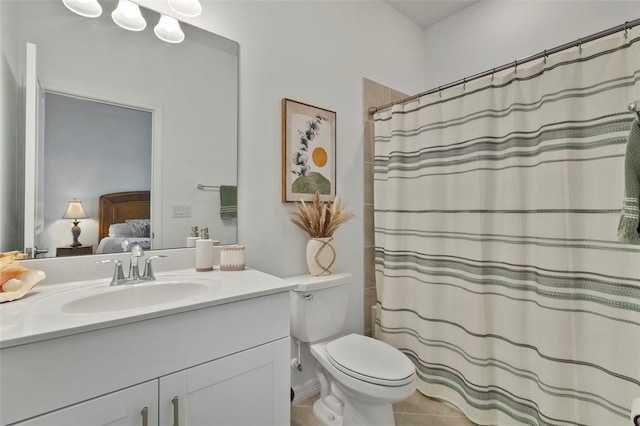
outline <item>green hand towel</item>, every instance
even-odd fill
[[[632,124],[628,140],[625,157],[625,192],[622,212],[618,228],[618,240],[623,243],[632,244],[640,244],[639,227],[640,222],[639,217],[640,183],[640,125],[637,119]]]
[[[220,200],[221,198],[220,216],[222,220],[237,218],[237,186],[228,186],[220,185]]]

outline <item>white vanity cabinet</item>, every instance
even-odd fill
[[[189,425],[193,426],[234,425],[287,425],[289,420],[278,409],[278,396],[287,384],[278,370],[278,360],[288,357],[289,343],[285,338],[276,342],[263,345],[154,380],[65,408],[16,424],[16,426],[156,426],[170,426]]]
[[[289,295],[287,291],[278,293],[131,322],[0,349],[1,402],[0,425],[40,426],[143,425],[179,426],[289,425],[290,372],[289,365]]]

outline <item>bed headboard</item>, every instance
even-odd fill
[[[150,219],[150,191],[132,191],[128,192],[123,192],[100,195],[99,202],[99,223],[98,232],[99,241],[103,238],[108,236],[109,232],[109,225],[116,223],[122,223],[129,219]]]

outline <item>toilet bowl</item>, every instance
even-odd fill
[[[372,338],[356,334],[342,335],[346,313],[348,294],[348,285],[351,281],[351,274],[336,274],[319,278],[308,275],[286,278],[299,284],[291,293],[291,334],[296,339],[310,344],[310,352],[317,361],[316,376],[320,382],[321,394],[313,408],[314,415],[325,425],[340,426],[357,426],[394,425],[392,405],[410,396],[415,390],[415,366],[402,352],[390,345]]]

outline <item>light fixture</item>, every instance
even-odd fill
[[[70,10],[79,15],[90,18],[95,18],[100,16],[102,12],[102,8],[97,0],[62,0],[63,4]]]
[[[78,240],[81,230],[77,223],[79,223],[78,219],[83,219],[88,217],[82,205],[82,202],[74,198],[71,202],[70,200],[66,211],[62,217],[62,219],[73,219],[73,223],[74,225],[71,230],[73,237],[73,242],[70,246],[75,248],[82,245]]]
[[[132,31],[142,31],[146,28],[147,23],[140,10],[139,5],[129,0],[118,0],[117,6],[111,14],[112,19],[119,27]],[[175,44],[180,43],[185,39],[185,35],[180,26],[179,21],[175,18],[162,14],[157,24],[154,28],[154,32],[157,37],[163,41]],[[63,4],[73,12],[85,17],[94,18],[100,16],[102,12],[102,8],[97,0],[62,0]],[[190,17],[194,17],[200,15],[202,11],[202,7],[198,0],[167,0],[170,7],[173,11],[182,15]]]
[[[119,0],[118,5],[111,15],[112,18],[115,23],[122,28],[132,31],[141,31],[145,29],[147,24],[141,13],[138,5],[128,0]]]
[[[185,37],[184,33],[181,29],[178,21],[174,18],[163,14],[160,19],[158,23],[154,28],[154,32],[158,38],[166,42],[171,43],[179,43],[183,41]]]
[[[202,7],[198,0],[168,0],[168,3],[171,9],[175,12],[188,17],[195,17],[200,15],[202,11]]]

